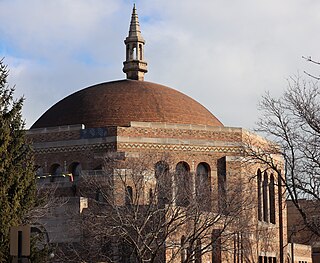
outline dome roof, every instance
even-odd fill
[[[128,126],[131,121],[146,122],[159,122],[183,124],[192,124],[216,126],[223,126],[223,124],[203,106],[191,98],[175,90],[159,84],[143,81],[130,80],[126,79],[117,81],[102,83],[83,89],[68,96],[57,103],[49,109],[35,122],[31,128],[39,128],[79,124],[84,124],[86,128],[113,126]]]

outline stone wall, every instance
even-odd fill
[[[63,198],[57,199],[57,201],[48,208],[48,211],[45,216],[38,221],[39,224],[43,226],[46,230],[49,236],[49,243],[67,243],[80,242],[82,235],[81,218],[81,214],[84,209],[88,207],[88,202],[87,198],[79,197],[69,197],[67,198]]]
[[[312,257],[311,252],[312,254],[312,250],[311,246],[307,245],[298,244],[294,243],[289,243],[288,246],[287,250],[288,252],[288,258],[290,261],[288,262],[299,263],[311,263],[312,261]],[[293,257],[293,262],[292,260]],[[293,255],[292,253],[293,251]]]

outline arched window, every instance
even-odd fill
[[[196,184],[196,194],[198,203],[203,209],[206,208],[210,208],[211,200],[211,193],[210,172],[210,166],[206,163],[201,163],[197,166],[195,182]]]
[[[221,263],[221,230],[219,229],[214,229],[212,233],[212,263]]]
[[[192,196],[191,189],[191,182],[190,169],[189,165],[185,162],[179,162],[176,166],[175,178],[176,188],[176,204],[179,206],[185,206],[189,205],[191,196]]]
[[[133,188],[130,186],[126,186],[125,199],[125,204],[128,205],[132,205],[133,203]]]
[[[51,164],[50,171],[50,175],[53,176],[57,176],[62,175],[62,167],[58,164],[57,163],[52,165]]]
[[[257,184],[258,200],[258,220],[261,221],[262,221],[262,176],[261,171],[262,170],[258,169],[257,174]]]
[[[272,173],[270,177],[269,188],[269,197],[270,215],[270,223],[276,224],[275,215],[275,192],[274,177]]]
[[[169,204],[169,203],[172,198],[172,179],[169,172],[169,166],[166,162],[162,161],[160,161],[155,164],[155,176],[157,184],[157,187],[156,187],[158,203],[161,206],[165,204]]]
[[[263,181],[263,220],[266,222],[268,222],[268,215],[269,211],[268,207],[268,177],[267,172],[264,172]]]
[[[78,162],[74,162],[70,164],[68,170],[69,174],[71,174],[73,179],[78,178],[80,175],[82,168],[81,169],[81,164]]]

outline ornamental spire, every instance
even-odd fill
[[[144,60],[144,46],[145,42],[141,34],[141,32],[135,5],[134,3],[131,19],[128,37],[126,38],[124,42],[126,46],[126,61],[122,63],[124,64],[123,71],[127,75],[127,79],[139,80],[144,81],[144,75],[147,71],[147,64]]]
[[[135,4],[134,3],[132,14],[130,26],[129,31],[129,37],[131,38],[135,37],[141,39],[144,43],[144,41],[141,35],[140,24],[139,26],[138,16],[136,10]]]

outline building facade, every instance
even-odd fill
[[[127,79],[103,83],[83,89],[63,99],[46,111],[34,124],[28,132],[34,148],[39,188],[55,191],[54,196],[75,203],[72,217],[74,221],[70,227],[61,226],[64,220],[72,221],[65,208],[54,213],[56,218],[50,221],[48,215],[41,222],[47,230],[52,243],[63,249],[56,258],[57,262],[136,262],[259,262],[264,263],[287,262],[287,220],[284,191],[280,178],[255,163],[246,160],[244,153],[245,145],[250,141],[263,145],[264,139],[241,128],[225,127],[216,117],[200,104],[184,94],[162,85],[144,81],[144,75],[147,71],[147,64],[144,59],[144,40],[141,34],[137,13],[134,6],[128,36],[125,40],[126,54],[123,70]]]
[[[309,246],[312,254],[312,263],[320,262],[320,241],[319,237],[308,228],[301,215],[292,201],[293,200],[287,200],[288,226],[288,240],[291,246],[289,251],[294,251],[289,254],[293,254],[296,257],[295,262],[304,261],[309,261],[300,257],[307,257],[304,255],[297,255],[298,249],[297,243]],[[311,220],[313,220],[315,227],[319,221],[319,202],[314,200],[300,199],[299,203],[304,212],[311,216]],[[294,245],[291,244],[294,243]]]

